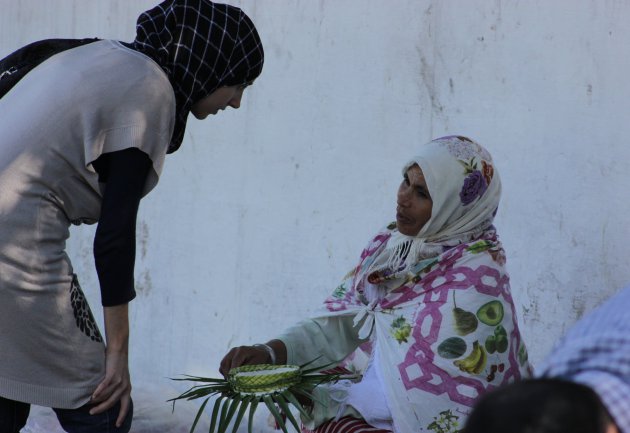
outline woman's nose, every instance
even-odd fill
[[[407,207],[409,203],[408,196],[408,194],[404,188],[402,188],[398,191],[397,200],[397,204],[401,207]]]

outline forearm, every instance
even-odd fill
[[[128,304],[122,304],[116,306],[104,307],[105,332],[106,336],[105,375],[92,395],[90,414],[102,413],[111,408],[120,401],[120,408],[116,422],[116,426],[121,426],[131,406],[131,384],[128,367],[128,351],[129,335]]]
[[[232,368],[248,365],[263,364],[269,363],[302,365],[317,359],[313,367],[322,366],[341,361],[364,341],[359,338],[353,323],[353,315],[313,319],[301,322],[285,331],[279,338],[270,340],[265,344],[268,348],[259,345],[234,347],[222,359],[219,370],[226,377]]]
[[[128,308],[128,304],[119,305],[110,307],[104,307],[104,316],[107,352],[110,353],[114,352],[128,354],[129,331]]]
[[[358,347],[364,341],[358,338],[358,330],[354,327],[352,314],[347,316],[335,316],[305,320],[291,327],[278,337],[284,349],[285,362],[300,365],[318,359],[316,365],[324,365],[339,362]]]

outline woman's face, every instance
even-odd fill
[[[422,171],[418,165],[414,163],[407,171],[399,188],[397,196],[397,211],[396,218],[398,230],[403,234],[409,236],[416,236],[431,217],[433,203],[425,180]]]
[[[210,94],[193,104],[191,108],[191,113],[198,119],[204,119],[210,114],[214,115],[229,106],[235,109],[239,109],[242,96],[246,85],[236,85],[232,86],[224,86],[219,88]]]

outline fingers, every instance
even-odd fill
[[[116,427],[121,427],[125,420],[129,411],[131,398],[130,400],[130,394],[127,394],[122,396],[121,400],[121,405],[118,417],[116,423]]]
[[[91,403],[100,403],[108,399],[116,390],[120,385],[121,381],[114,381],[110,378],[105,378],[98,386],[94,393],[92,394]]]
[[[113,394],[117,394],[119,396],[125,392],[131,390],[131,386],[129,378],[124,375],[117,377],[106,377],[97,387],[91,398],[91,403],[99,403],[110,399]]]
[[[91,401],[94,402],[98,402],[102,400],[102,396],[105,394],[105,390],[107,386],[107,382],[105,380],[100,383],[99,384],[94,392],[91,397]]]
[[[244,365],[261,364],[269,362],[269,355],[265,349],[250,346],[242,346],[231,349],[221,361],[219,372],[226,378],[231,369]]]
[[[108,399],[92,407],[89,411],[90,415],[94,415],[102,413],[106,411],[115,405],[119,400],[120,399],[116,398],[115,394],[112,394]]]
[[[238,355],[239,348],[232,348],[226,355],[222,360],[220,364],[220,368],[219,370],[221,374],[225,377],[227,377],[229,370],[234,367],[239,365],[235,359]]]
[[[90,414],[96,414],[101,413],[111,408],[119,401],[121,402],[121,410],[118,417],[123,419],[129,409],[129,405],[131,389],[131,384],[126,362],[126,357],[118,354],[108,354],[106,358],[106,375],[103,381],[97,387],[92,395],[91,402],[93,406],[90,411]]]
[[[93,415],[101,413],[111,408],[119,401],[121,401],[121,412],[125,411],[125,415],[128,410],[131,387],[130,383],[121,383],[117,385],[106,385],[101,393],[92,398],[92,403],[94,404],[89,413]]]

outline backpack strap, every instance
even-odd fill
[[[0,99],[22,78],[31,70],[52,56],[63,51],[97,41],[97,37],[87,39],[49,39],[37,41],[27,45],[19,49],[0,60]]]

